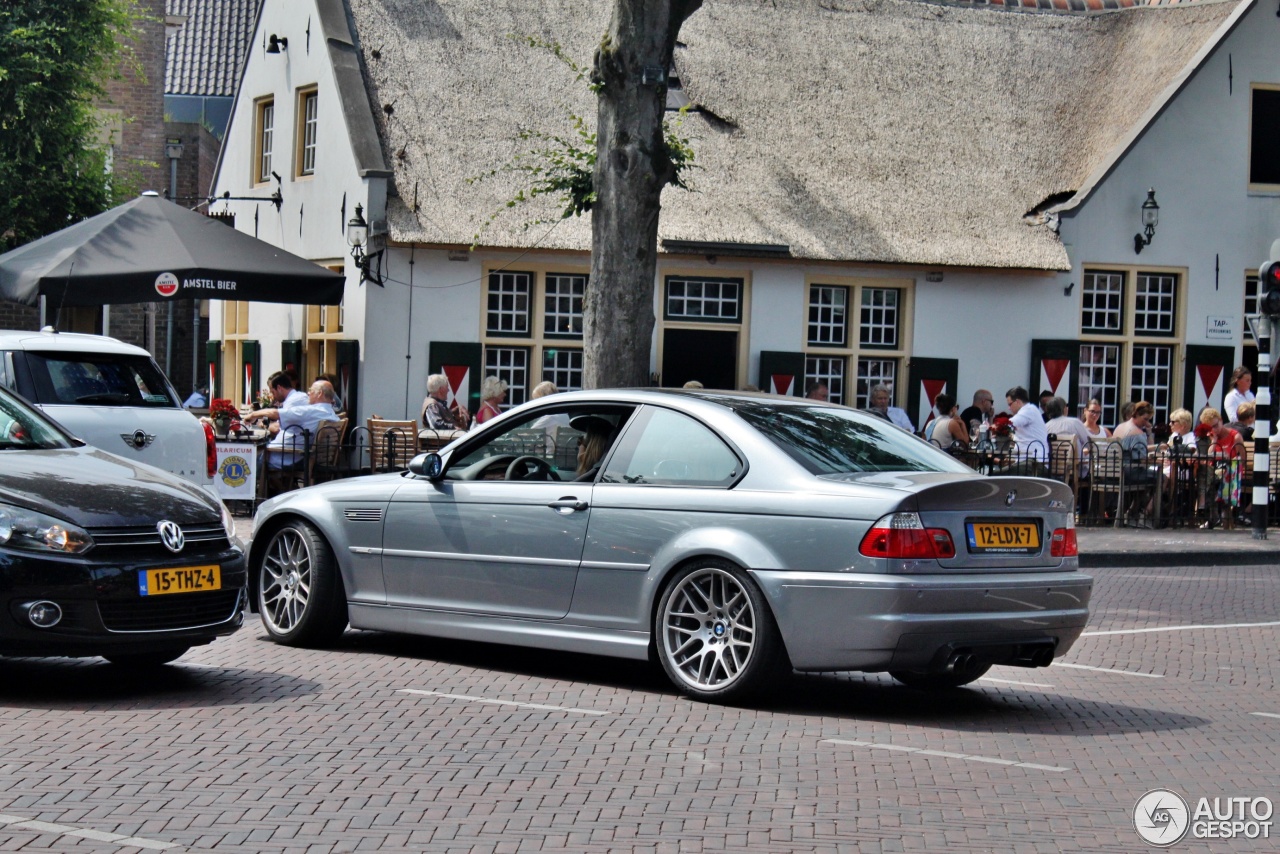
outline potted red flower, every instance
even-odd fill
[[[221,398],[216,398],[211,401],[209,413],[217,435],[223,437],[227,435],[231,422],[239,416],[239,412],[229,399]]]

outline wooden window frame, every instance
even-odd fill
[[[1082,265],[1082,273],[1120,273],[1123,277],[1123,301],[1121,309],[1121,331],[1117,333],[1101,333],[1083,330],[1083,306],[1077,309],[1076,320],[1080,345],[1115,345],[1119,347],[1118,384],[1116,391],[1116,412],[1110,412],[1104,401],[1104,422],[1114,422],[1118,417],[1118,408],[1132,397],[1132,373],[1134,369],[1134,352],[1136,347],[1156,346],[1170,348],[1170,384],[1168,391],[1170,407],[1158,408],[1157,420],[1167,420],[1169,411],[1180,398],[1182,381],[1180,366],[1185,355],[1188,272],[1186,268],[1139,264],[1087,264]],[[1148,334],[1136,332],[1137,298],[1137,279],[1139,275],[1172,276],[1176,281],[1174,292],[1174,312],[1171,331],[1167,334]],[[1081,397],[1087,393],[1082,387]]]
[[[567,350],[582,350],[583,344],[581,335],[567,335],[546,330],[547,277],[566,276],[590,277],[589,263],[542,263],[522,264],[519,269],[506,270],[506,265],[495,262],[483,266],[480,302],[479,337],[482,346],[481,361],[482,371],[488,363],[489,348],[523,349],[528,352],[526,387],[509,389],[506,402],[501,406],[504,410],[528,399],[534,387],[542,381],[548,355]],[[529,275],[530,279],[528,294],[528,329],[524,332],[489,331],[489,305],[491,274],[507,274],[513,273]],[[558,386],[561,392],[569,389]]]
[[[259,186],[270,183],[272,177],[271,173],[275,170],[274,153],[277,147],[276,142],[275,100],[273,95],[257,99],[254,103],[254,130],[252,160],[252,186]],[[270,110],[270,125],[265,121]]]
[[[915,280],[908,279],[826,275],[806,275],[804,287],[804,305],[810,306],[814,288],[831,287],[846,288],[848,293],[846,341],[843,346],[816,345],[809,342],[807,310],[801,336],[806,367],[803,383],[805,388],[811,380],[808,369],[810,359],[843,359],[843,390],[832,391],[832,400],[851,406],[866,407],[868,394],[860,393],[858,385],[860,359],[895,361],[896,365],[891,401],[892,406],[905,406],[911,349],[913,308],[915,296]],[[862,323],[863,293],[868,290],[894,290],[898,292],[897,317],[897,345],[893,347],[862,343]]]
[[[299,88],[295,99],[296,109],[295,136],[294,177],[300,179],[311,179],[315,173],[315,162],[318,146],[318,89],[316,85]],[[308,104],[315,104],[316,115],[311,117],[307,115]],[[311,169],[306,169],[306,157],[309,148],[311,155]],[[308,130],[312,134],[308,145]]]

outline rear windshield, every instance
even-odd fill
[[[780,405],[751,401],[735,403],[734,408],[739,415],[813,474],[822,475],[858,472],[888,472],[911,471],[973,473],[971,469],[936,448],[887,422],[877,423],[876,419],[850,409],[830,406]]]
[[[72,447],[72,443],[37,412],[4,390],[0,388],[0,450],[20,450],[66,448]]]
[[[75,353],[39,353],[27,352],[27,361],[35,385],[37,401],[42,404],[67,404],[111,406],[175,408],[179,405],[161,371],[149,357],[123,354]]]

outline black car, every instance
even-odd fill
[[[16,395],[0,388],[0,641],[0,656],[101,656],[119,665],[152,666],[172,661],[193,646],[208,643],[235,630],[242,623],[246,580],[245,558],[224,505],[216,497],[168,473],[83,444]]]

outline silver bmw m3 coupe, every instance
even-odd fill
[[[1078,570],[1072,493],[1063,483],[1030,477],[986,477],[885,421],[836,405],[767,395],[655,389],[556,394],[508,411],[436,453],[417,456],[406,472],[334,481],[271,499],[256,514],[250,560],[253,598],[270,637],[283,644],[318,645],[334,642],[347,627],[657,660],[679,691],[710,701],[740,701],[800,671],[886,671],[905,684],[942,688],[971,683],[995,664],[1043,667],[1068,650],[1086,625],[1093,579]]]

